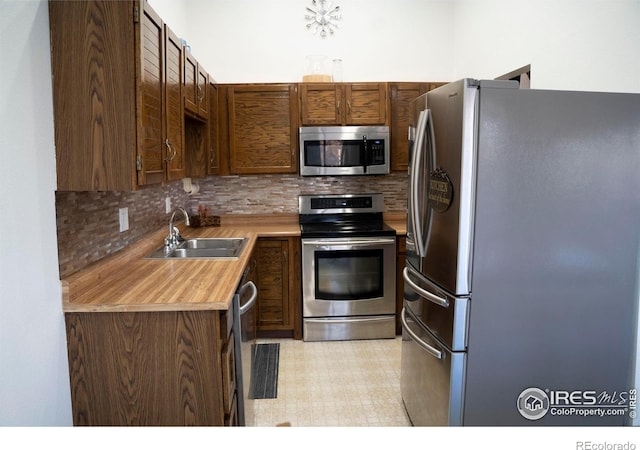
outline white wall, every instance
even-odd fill
[[[336,35],[323,39],[306,29],[306,7],[312,5],[310,0],[281,0],[270,2],[251,0],[180,0],[186,7],[189,26],[187,38],[191,45],[192,52],[218,82],[300,82],[306,68],[305,59],[307,55],[320,54],[343,60],[344,81],[376,81],[449,80],[453,69],[452,49],[453,43],[452,16],[454,3],[449,0],[429,0],[425,1],[405,0],[334,0],[332,4],[340,6],[342,17]],[[168,0],[151,0],[151,5],[158,11],[157,3]],[[425,43],[425,48],[418,49],[415,40]]]
[[[2,172],[0,179],[0,209],[2,213],[0,224],[0,426],[28,426],[71,425],[71,407],[65,336],[58,271],[55,211],[55,170],[52,96],[47,3],[33,0],[1,0],[0,5],[0,58],[2,65],[0,72],[0,157]]]
[[[526,1],[520,0],[462,0],[457,2],[455,17],[456,42],[454,48],[456,63],[454,78],[472,77],[479,78],[491,78],[527,64],[532,66],[531,88],[627,92],[640,92],[640,0],[551,0]]]
[[[268,3],[256,0],[150,0],[156,11],[180,11],[175,20],[166,19],[171,27],[185,27],[184,35],[191,45],[193,53],[218,82],[299,82],[305,72],[305,55],[316,54],[343,59],[344,81],[446,81],[464,77],[493,78],[527,64],[532,64],[532,88],[640,92],[640,0],[399,0],[332,0],[341,7],[343,18],[335,35],[324,40],[306,30],[304,16],[311,0],[280,0]]]
[[[187,16],[187,10],[186,5],[191,0],[153,0],[148,2],[156,12],[178,37],[188,39],[189,41],[191,33]]]

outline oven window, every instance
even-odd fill
[[[353,300],[383,297],[383,249],[367,250],[321,251],[315,251],[315,298],[326,300]]]
[[[330,167],[342,167],[361,166],[364,164],[363,159],[363,141],[357,140],[317,140],[313,141],[306,141],[304,144],[304,162],[307,166]]]

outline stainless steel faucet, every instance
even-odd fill
[[[169,233],[165,240],[165,251],[170,251],[174,249],[182,239],[179,232],[178,228],[173,225],[176,213],[181,212],[184,216],[185,223],[188,227],[190,225],[190,221],[189,216],[185,209],[181,207],[177,207],[173,212],[170,219],[169,224]]]

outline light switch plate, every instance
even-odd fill
[[[172,212],[172,208],[171,199],[170,197],[166,197],[165,200],[165,213],[168,214]]]
[[[128,209],[129,208],[125,207],[123,208],[119,208],[119,231],[122,232],[127,231],[129,228],[129,224]]]

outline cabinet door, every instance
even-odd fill
[[[408,82],[404,83],[391,83],[389,86],[390,110],[391,168],[392,171],[401,171],[406,172],[408,168],[408,128],[411,118],[411,103],[419,96],[446,83],[438,82],[427,82],[421,83]]]
[[[198,79],[198,64],[195,58],[187,51],[183,49],[184,53],[184,92],[185,110],[194,114],[198,113],[197,93]]]
[[[289,243],[287,239],[265,239],[258,240],[257,267],[257,272],[259,294],[258,307],[258,330],[279,330],[291,328],[291,320],[289,296]]]
[[[184,138],[184,116],[182,87],[183,83],[183,49],[179,38],[165,25],[165,106],[166,138],[165,142],[166,150],[166,179],[171,180],[177,180],[185,177],[186,173]]]
[[[210,83],[207,90],[208,96],[209,114],[208,127],[209,131],[208,152],[208,158],[207,173],[210,175],[215,175],[220,174],[220,160],[218,136],[219,117],[218,112],[218,88],[215,84]]]
[[[389,85],[390,111],[391,171],[402,171],[406,172],[408,168],[408,129],[411,118],[411,104],[415,98],[427,92],[428,87],[428,83],[393,83]]]
[[[209,82],[209,75],[199,63],[197,69],[197,74],[196,95],[198,107],[198,111],[197,112],[199,116],[206,119],[209,115],[209,98],[207,89]]]
[[[302,83],[300,87],[301,121],[301,125],[308,125],[312,126],[317,125],[341,125],[344,121],[345,113],[345,105],[343,99],[343,92],[342,85],[334,83]]]
[[[61,191],[120,191],[135,189],[135,150],[136,136],[135,113],[135,60],[133,2],[73,2],[51,1],[49,7],[53,100],[57,173],[57,188]]]
[[[259,238],[255,252],[257,285],[259,293],[257,307],[258,313],[257,326],[258,334],[267,335],[271,332],[286,332],[295,339],[302,339],[301,316],[301,270],[300,237],[284,237],[282,238]]]
[[[139,73],[140,99],[138,123],[139,144],[138,184],[142,185],[158,183],[164,181],[164,166],[165,148],[164,137],[166,133],[163,117],[164,101],[164,36],[162,19],[145,2],[141,17],[140,32],[140,39],[141,53],[139,59],[140,68]]]
[[[159,312],[65,313],[74,425],[101,426],[218,426],[224,425],[221,358],[217,311],[157,311]]]
[[[283,173],[296,173],[298,169],[297,158],[298,133],[297,108],[297,86],[292,84],[282,85],[237,85],[228,89],[229,147],[229,162],[231,172],[237,174]]]
[[[345,90],[346,106],[346,125],[385,125],[387,122],[387,106],[386,83],[349,83],[344,86]]]
[[[184,56],[184,82],[183,86],[184,92],[184,107],[185,111],[202,118],[208,118],[208,107],[209,103],[207,93],[207,87],[209,79],[208,73],[204,69],[199,63],[194,56],[183,48]]]

